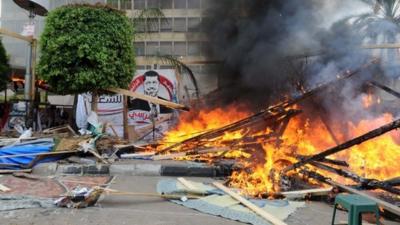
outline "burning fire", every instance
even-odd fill
[[[270,129],[250,135],[245,129],[233,132],[227,132],[221,137],[208,140],[201,145],[205,147],[231,146],[232,150],[225,152],[224,157],[234,158],[242,165],[242,169],[234,172],[230,178],[230,186],[242,189],[247,194],[255,196],[267,193],[273,193],[279,191],[279,172],[288,165],[298,161],[296,157],[316,154],[326,149],[337,145],[332,136],[328,131],[326,126],[320,118],[308,118],[302,115],[291,119],[284,132],[279,139],[266,140],[262,139],[255,139],[261,148],[250,151],[241,145],[247,137],[267,135],[271,133]],[[342,169],[348,170],[363,177],[383,180],[398,176],[400,176],[400,156],[399,151],[400,135],[397,131],[393,131],[333,155],[329,158],[347,161],[350,166]],[[220,108],[201,111],[194,115],[190,113],[182,116],[177,128],[167,133],[163,141],[164,145],[160,149],[181,141],[209,130],[221,127],[239,120],[252,114],[240,108],[243,108],[232,105],[224,109]],[[342,141],[353,138],[392,121],[393,117],[389,114],[384,114],[377,118],[362,120],[357,123],[349,122],[342,123],[342,128],[333,129],[337,138]],[[222,153],[209,153],[200,157],[211,160]],[[330,173],[314,168],[320,173],[338,180],[344,180]],[[175,151],[184,151],[178,147]],[[339,132],[346,129],[346,133]]]

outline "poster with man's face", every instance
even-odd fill
[[[144,100],[130,98],[128,104],[128,124],[133,125],[139,136],[147,134],[151,138],[144,138],[149,140],[153,138],[153,125],[155,125],[155,137],[161,137],[165,133],[169,126],[169,118],[171,118],[173,110],[161,105],[154,104]],[[131,91],[170,101],[176,102],[176,82],[175,70],[138,70],[130,83],[129,88]],[[117,132],[119,136],[123,136],[123,108],[122,95],[101,95],[98,99],[98,117],[100,122],[104,122],[111,123]],[[78,127],[82,128],[86,128],[87,122],[87,118],[90,113],[91,95],[79,95],[76,114],[76,119]]]
[[[134,92],[135,92],[170,101],[176,101],[176,78],[174,70],[138,70],[130,85],[129,89]],[[166,107],[162,105],[154,104],[145,100],[137,99],[130,99],[128,104],[129,112],[128,114],[129,124],[134,125],[139,128],[146,125],[153,124],[153,120],[161,120],[172,113],[172,109]]]

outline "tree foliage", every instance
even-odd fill
[[[1,91],[5,90],[10,79],[9,80],[9,75],[10,67],[8,62],[8,58],[6,52],[6,51],[0,38],[0,91]]]
[[[110,87],[117,87],[126,88],[130,81],[134,72],[135,63],[134,58],[133,43],[133,27],[124,13],[110,7],[101,5],[68,5],[56,9],[50,12],[47,17],[45,27],[40,39],[40,48],[42,54],[38,66],[38,73],[41,78],[50,84],[54,92],[61,94],[72,94],[90,91],[97,92]]]

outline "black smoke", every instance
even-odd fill
[[[294,1],[276,0],[220,0],[211,2],[207,15],[202,24],[209,41],[205,49],[210,58],[222,60],[219,69],[219,83],[221,98],[228,101],[239,98],[258,104],[262,101],[266,104],[287,93],[292,91],[297,80],[302,79],[300,74],[296,74],[295,65],[287,57],[292,55],[301,54],[308,49],[320,49],[320,44],[318,38],[319,34],[325,31],[318,25],[321,21],[317,13],[322,5],[310,0],[298,0]]]
[[[302,88],[311,88],[316,85],[335,79],[336,75],[342,71],[355,69],[372,58],[368,52],[357,49],[362,41],[359,35],[351,31],[351,27],[342,24],[331,26],[323,25],[327,20],[336,18],[347,9],[339,4],[334,4],[329,1],[300,0],[220,0],[211,2],[205,18],[202,23],[202,27],[209,41],[205,46],[205,50],[210,58],[223,61],[219,66],[218,74],[219,84],[219,101],[231,102],[238,99],[258,105],[266,105],[275,102],[285,96],[291,96]],[[350,14],[357,15],[357,11],[348,10]],[[315,57],[296,57],[303,55],[315,55]],[[371,74],[364,74],[363,79],[369,78]]]

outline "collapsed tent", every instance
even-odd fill
[[[0,148],[0,165],[9,165],[9,167],[29,164],[36,158],[38,154],[50,152],[53,148],[54,144],[54,140],[51,138],[44,138],[25,142],[21,143],[17,143]],[[45,157],[47,158],[39,161],[41,162],[54,160],[54,157],[50,158]]]

